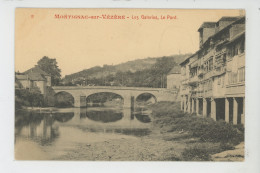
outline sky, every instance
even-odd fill
[[[199,34],[197,31],[202,23],[208,21],[217,21],[223,16],[239,16],[240,10],[191,10],[159,9],[45,9],[23,8],[17,8],[15,14],[15,71],[23,72],[34,66],[44,56],[51,58],[56,58],[59,67],[63,76],[96,66],[103,66],[104,64],[113,65],[137,59],[141,59],[149,57],[154,57],[167,56],[177,54],[195,53],[199,47]],[[97,19],[68,19],[68,15],[92,16],[113,15],[121,16],[124,15],[126,19],[105,19],[101,18]],[[147,16],[158,16],[158,19],[141,19],[142,15]],[[67,19],[63,18],[55,18],[55,15],[63,16],[67,14]],[[165,15],[166,19],[160,17]],[[173,17],[168,19],[167,16]],[[136,20],[137,15],[139,19]]]

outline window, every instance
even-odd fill
[[[244,38],[241,42],[240,47],[239,49],[240,53],[244,53],[245,47],[245,42]]]
[[[183,76],[186,75],[186,68],[184,67],[182,67],[181,72],[182,70],[182,74]]]
[[[229,71],[227,72],[228,78],[228,84],[229,84],[233,83],[231,82],[232,80],[231,81],[232,77],[231,78],[232,74],[231,71]]]
[[[231,55],[232,57],[235,56],[236,48],[235,44],[234,46],[233,44],[232,49]]]
[[[209,80],[209,90],[212,90],[212,82],[213,84],[212,80]]]
[[[208,66],[206,61],[204,64],[204,71],[207,72],[208,70]]]
[[[236,55],[236,45],[232,45],[231,48],[230,53],[231,58],[232,57]]]
[[[232,71],[231,80],[232,85],[233,84],[237,83],[237,73],[233,72]]]
[[[212,57],[209,61],[209,70],[210,72],[213,68],[213,59]]]
[[[222,89],[225,85],[225,76],[222,76]]]
[[[37,81],[33,81],[33,87],[37,87]]]
[[[223,54],[222,59],[223,57],[223,62],[225,65],[226,61],[226,54]]]
[[[232,57],[238,55],[242,53],[244,53],[245,47],[245,42],[243,38],[241,41],[235,43],[230,47],[230,51],[229,55]]]
[[[235,55],[238,55],[238,46],[235,46]]]
[[[243,68],[239,68],[238,71],[238,82],[244,82],[245,80],[245,67],[241,67]]]

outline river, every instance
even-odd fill
[[[92,107],[88,108],[68,108],[48,110],[22,110],[16,112],[15,125],[15,158],[18,160],[154,160],[154,153],[149,153],[147,146],[155,146],[159,144],[155,141],[157,140],[149,139],[149,135],[154,131],[152,128],[152,119],[150,110],[139,109],[139,111],[134,112],[130,109],[99,107]],[[144,154],[140,155],[140,149]],[[127,154],[123,154],[128,151],[130,151]]]

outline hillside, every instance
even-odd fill
[[[87,79],[104,77],[111,74],[113,74],[112,75],[119,71],[124,72],[128,71],[135,72],[141,70],[148,69],[146,68],[151,68],[153,64],[155,64],[157,58],[148,58],[144,59],[137,59],[139,60],[130,61],[116,65],[103,65],[103,67],[97,66],[87,69],[68,75],[67,74],[64,78],[65,83],[79,80],[83,78],[89,78]]]
[[[123,86],[121,85],[128,86],[141,86],[154,87],[158,85],[150,82],[155,82],[157,77],[161,78],[165,78],[165,76],[173,66],[178,64],[191,54],[186,54],[184,55],[176,55],[160,57],[140,59],[136,60],[130,61],[116,65],[103,65],[103,67],[97,66],[87,69],[68,75],[63,78],[63,83],[66,85],[73,85],[77,84],[82,85],[112,85]],[[160,80],[166,80],[164,79],[157,79]],[[144,82],[148,80],[148,83]]]

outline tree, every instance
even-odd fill
[[[159,59],[158,59],[153,67],[153,72],[155,76],[159,75],[157,79],[160,78],[161,88],[166,88],[166,82],[167,78],[166,80],[167,75],[174,66],[177,65],[173,58],[167,57],[163,57]]]
[[[52,85],[58,85],[61,79],[61,71],[58,66],[57,63],[56,58],[52,59],[46,56],[45,56],[37,62],[38,65],[42,70],[51,75],[51,79]]]
[[[30,89],[28,100],[30,104],[32,107],[35,106],[43,106],[44,100],[44,98],[40,91],[41,90],[37,87],[33,87],[32,89],[31,87],[31,91]]]
[[[15,109],[19,109],[23,106],[32,106],[30,107],[39,106],[43,106],[44,102],[44,98],[40,91],[41,90],[37,87],[34,87],[29,90],[30,89],[16,89],[15,92]]]

